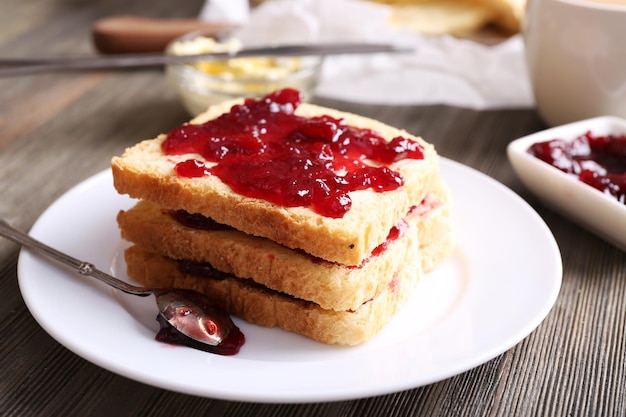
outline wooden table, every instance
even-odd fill
[[[514,415],[579,416],[626,416],[626,254],[541,205],[518,181],[506,159],[505,148],[512,139],[545,128],[534,109],[479,111],[443,106],[373,106],[317,99],[317,103],[373,117],[423,136],[435,144],[440,154],[486,173],[520,194],[538,211],[553,232],[562,252],[564,271],[562,290],[549,316],[528,338],[494,359],[470,371],[435,384],[378,397],[339,402],[307,404],[254,404],[195,397],[161,390],[108,372],[70,352],[44,332],[30,315],[19,293],[16,270],[18,246],[0,238],[0,413],[4,416],[192,416],[274,416],[278,415],[335,416],[510,416]],[[0,80],[0,216],[25,231],[52,202],[76,184],[109,166],[110,158],[137,141],[164,132],[186,120],[187,116],[159,69],[132,71],[54,74]],[[39,0],[28,1],[10,0],[0,4],[0,56],[48,55],[91,52],[89,33],[93,20],[106,15],[128,13],[159,17],[193,16],[200,10],[201,0],[180,2],[103,0],[83,1]]]

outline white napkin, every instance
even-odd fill
[[[487,45],[475,41],[447,36],[426,36],[393,28],[385,22],[390,10],[388,6],[357,0],[271,0],[251,10],[247,24],[235,35],[248,44],[349,41],[388,42],[415,47],[415,52],[398,54],[352,55],[328,57],[324,63],[321,80],[316,92],[317,96],[362,103],[410,105],[429,104],[446,104],[478,109],[530,107],[534,104],[524,60],[523,43],[519,35],[494,45]]]
[[[249,18],[249,7],[248,0],[206,0],[199,14],[199,19],[204,21],[229,22],[236,24],[245,24]]]

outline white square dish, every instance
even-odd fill
[[[535,143],[556,139],[571,141],[587,132],[597,135],[626,135],[626,120],[617,117],[605,116],[585,120],[541,131],[518,139],[510,143],[507,149],[507,155],[514,170],[525,186],[537,195],[541,200],[567,217],[620,248],[626,251],[626,205],[581,181],[576,176],[565,173],[527,152],[528,148]]]

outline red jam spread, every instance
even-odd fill
[[[230,112],[202,124],[186,124],[171,131],[161,146],[166,155],[200,154],[210,165],[198,159],[191,159],[178,163],[175,168],[176,175],[191,178],[214,174],[239,194],[268,201],[283,207],[309,207],[319,214],[333,218],[340,218],[351,208],[351,200],[347,192],[367,189],[382,192],[396,189],[404,184],[402,176],[387,166],[402,159],[423,159],[423,149],[418,142],[399,136],[388,142],[379,134],[371,130],[348,126],[345,120],[324,116],[307,118],[293,114],[302,101],[301,93],[292,89],[282,89],[258,100],[248,99],[242,104],[233,106]]]
[[[575,175],[581,181],[613,197],[623,204],[626,204],[626,135],[601,135],[595,136],[590,131],[570,142],[558,139],[533,144],[528,150],[530,154],[569,174]]]

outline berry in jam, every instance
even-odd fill
[[[301,93],[292,89],[282,89],[258,100],[248,99],[242,104],[233,106],[231,111],[200,125],[187,124],[171,131],[161,146],[166,155],[199,154],[211,164],[192,159],[177,164],[175,171],[177,175],[190,178],[207,175],[215,175],[239,194],[262,199],[284,207],[309,207],[321,215],[334,218],[342,217],[352,206],[348,192],[370,188],[376,192],[392,191],[403,185],[405,179],[387,166],[402,159],[423,159],[423,149],[418,142],[402,137],[397,137],[388,142],[375,131],[348,126],[344,120],[325,116],[306,118],[293,114],[301,102]]]
[[[532,144],[527,151],[532,155],[569,174],[575,175],[581,181],[613,197],[622,203],[626,205],[626,135],[601,135],[595,136],[590,131],[570,142],[558,139]]]

